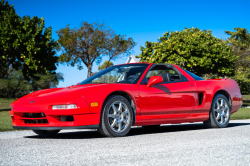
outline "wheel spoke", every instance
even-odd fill
[[[118,111],[121,112],[122,112],[122,103],[120,101]]]
[[[116,118],[111,125],[111,127],[112,127],[116,126],[117,122]]]
[[[119,123],[118,124],[118,131],[121,131],[121,125],[123,124]]]
[[[126,119],[122,119],[124,120],[122,122],[126,125],[128,123]]]
[[[114,114],[117,114],[118,111],[115,105],[113,103],[112,107],[114,111]]]
[[[116,119],[116,115],[114,114],[108,114],[108,117],[111,118]]]
[[[221,123],[225,122],[224,121],[223,115],[219,116],[221,117]]]
[[[214,109],[214,111],[219,113],[220,110],[218,109]]]
[[[224,100],[222,98],[221,100],[221,106],[225,105],[224,104]]]
[[[128,110],[126,108],[126,111],[122,113],[124,117],[125,116],[128,114]]]
[[[218,113],[216,118],[217,120],[218,121],[220,117],[220,114]]]
[[[216,101],[217,105],[217,109],[219,109],[220,105],[218,101],[219,100]]]

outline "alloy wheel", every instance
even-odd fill
[[[127,105],[124,102],[120,101],[114,101],[110,106],[108,110],[108,123],[111,129],[114,131],[119,133],[124,131],[129,126],[130,122],[130,112]]]
[[[218,98],[215,103],[214,106],[214,107],[213,111],[216,123],[220,125],[225,125],[228,121],[230,116],[229,115],[230,112],[229,107],[226,101],[222,98]]]

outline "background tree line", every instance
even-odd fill
[[[234,31],[226,31],[224,32],[230,36],[226,40],[220,39],[213,36],[210,30],[201,30],[198,28],[186,28],[184,30],[173,32],[167,31],[169,32],[164,33],[162,37],[159,37],[158,42],[146,42],[145,47],[141,47],[141,54],[136,57],[141,58],[141,61],[156,63],[171,63],[176,64],[206,79],[219,78],[223,78],[225,77],[234,79],[240,87],[242,94],[250,94],[250,35],[248,30],[244,28],[234,28]]]
[[[0,78],[0,97],[12,97],[10,98],[20,97],[28,93],[39,89],[55,87],[58,83],[59,80],[63,80],[62,74],[55,72],[56,68],[56,64],[58,57],[54,56],[56,52],[54,48],[58,47],[58,43],[51,38],[51,27],[45,28],[45,23],[43,18],[33,17],[32,19],[28,16],[20,17],[16,14],[15,9],[6,2],[1,0],[0,5]]]
[[[99,63],[98,71],[102,70],[113,65],[112,61],[117,59],[122,56],[126,56],[130,54],[132,49],[136,44],[132,38],[128,38],[124,35],[116,34],[110,27],[106,27],[104,22],[100,24],[97,22],[89,23],[84,21],[79,28],[71,28],[69,24],[56,32],[59,38],[57,41],[52,39],[52,27],[45,28],[45,22],[43,18],[25,16],[20,18],[16,13],[15,9],[3,0],[1,0],[0,5],[0,85],[0,97],[20,97],[30,92],[41,89],[48,88],[53,88],[57,86],[59,81],[63,79],[63,74],[55,72],[58,64],[66,64],[70,66],[77,66],[79,70],[83,69],[84,65],[88,68],[88,77],[96,73],[92,73],[92,67],[94,62]],[[137,57],[141,57],[141,61],[157,63],[171,63],[176,64],[206,79],[214,78],[227,77],[235,79],[238,83],[241,89],[242,94],[249,94],[250,86],[250,59],[249,55],[250,49],[250,35],[247,29],[243,28],[234,28],[234,31],[224,31],[230,37],[225,40],[220,39],[213,36],[211,30],[201,30],[198,28],[185,28],[184,30],[173,32],[168,31],[161,37],[159,37],[158,42],[146,42],[145,47],[141,47],[141,54]],[[105,55],[109,59],[101,64],[102,59]],[[60,56],[56,56],[56,51],[60,51]]]
[[[30,92],[41,89],[49,88],[53,88],[57,86],[59,81],[63,79],[63,74],[55,72],[59,63],[66,64],[72,66],[77,66],[79,70],[83,69],[83,64],[88,68],[88,77],[92,76],[92,67],[94,62],[100,64],[104,56],[108,56],[108,61],[102,64],[98,70],[102,70],[114,64],[111,61],[118,59],[119,57],[128,55],[136,44],[132,38],[126,38],[126,35],[122,35],[116,34],[110,27],[106,27],[104,22],[100,24],[97,22],[89,23],[84,21],[79,28],[72,28],[68,25],[64,28],[57,31],[59,39],[55,42],[52,38],[52,27],[45,28],[45,22],[43,18],[34,17],[30,18],[29,16],[19,17],[16,13],[13,5],[10,6],[7,1],[1,0],[0,5],[0,58],[0,97],[20,97]],[[61,55],[56,57],[56,51],[61,51]]]

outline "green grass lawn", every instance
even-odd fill
[[[246,119],[250,119],[250,108],[240,108],[236,113],[232,114],[230,120]]]
[[[11,117],[10,117],[8,112],[10,109],[10,105],[12,102],[16,100],[17,99],[8,99],[0,98],[0,131],[16,130],[12,128],[12,122]],[[241,108],[240,110],[233,114],[232,115],[230,119],[232,120],[241,119],[250,119],[250,109],[248,108]],[[246,105],[250,104],[250,95],[243,95],[243,104]]]
[[[243,100],[250,100],[250,95],[242,95]]]
[[[11,107],[10,106],[11,103],[17,99],[10,98],[12,99],[4,98],[0,98],[0,111],[6,111],[10,110]]]
[[[250,106],[250,95],[242,95],[243,101],[243,106]]]
[[[8,111],[0,111],[0,133],[1,131],[16,130],[12,128],[12,121]]]
[[[0,98],[0,133],[1,131],[16,130],[12,128],[12,121],[8,111],[11,110],[10,104],[17,99]]]

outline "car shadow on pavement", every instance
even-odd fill
[[[157,128],[151,129],[149,129],[141,127],[135,128],[128,133],[127,136],[132,136],[148,134],[164,133],[179,132],[185,131],[200,130],[204,130],[208,129],[209,131],[209,128],[207,128],[201,123],[197,124],[197,123],[193,124],[181,124],[167,125],[163,125]],[[228,128],[235,127],[239,126],[250,125],[250,123],[229,123],[227,127]]]
[[[144,135],[151,134],[166,133],[177,132],[188,131],[199,130],[203,130],[208,129],[201,123],[197,124],[181,124],[167,125],[163,125],[157,128],[144,128],[140,126],[137,127],[133,127],[130,131],[126,136],[131,136]],[[108,138],[101,135],[95,130],[88,131],[80,130],[79,131],[69,132],[62,132],[57,134],[57,135],[49,137],[41,137],[37,135],[28,136],[24,136],[24,138],[43,139],[87,139],[104,138]],[[240,126],[250,125],[250,123],[229,123],[227,127],[228,128]]]
[[[28,138],[45,139],[87,139],[102,138],[103,136],[99,134],[96,130],[90,130],[86,131],[82,130],[70,132],[64,132],[63,130],[56,135],[47,137],[43,137],[38,135],[35,135],[35,132],[34,135],[30,136],[26,136],[23,138]]]

